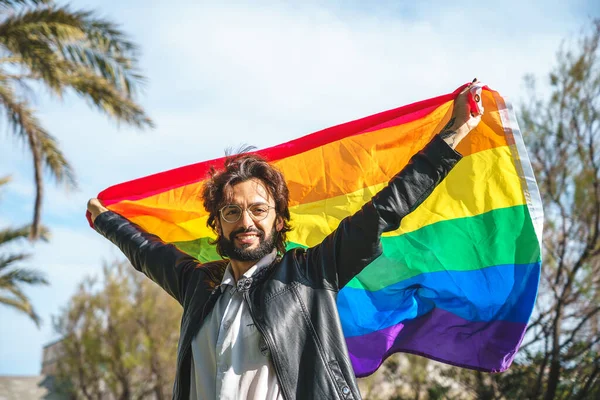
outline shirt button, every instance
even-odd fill
[[[345,395],[348,395],[350,393],[350,389],[346,386],[345,385],[342,389],[342,393]]]

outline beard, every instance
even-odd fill
[[[270,235],[266,236],[264,231],[259,228],[239,229],[230,233],[229,238],[223,236],[219,236],[218,243],[225,256],[237,261],[257,261],[269,254],[276,248],[276,244],[277,232],[274,225]],[[243,244],[239,247],[235,245],[235,236],[241,233],[252,233],[256,234],[259,242],[258,246],[253,249],[249,249],[250,244]]]

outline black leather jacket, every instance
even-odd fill
[[[436,136],[388,185],[354,215],[343,220],[337,229],[320,244],[312,248],[291,250],[271,265],[253,276],[251,281],[241,288],[255,324],[267,344],[281,390],[286,399],[361,399],[348,354],[338,315],[336,303],[337,292],[367,265],[382,253],[380,237],[383,232],[398,229],[401,220],[428,196],[461,157],[442,140]],[[214,304],[221,291],[217,289],[228,261],[220,261],[204,264],[164,242],[113,212],[105,212],[95,219],[95,229],[119,247],[137,270],[143,272],[182,304],[184,310],[181,325],[173,398],[188,400],[190,395],[191,343]]]

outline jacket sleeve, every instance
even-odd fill
[[[161,287],[181,304],[183,305],[186,285],[192,272],[200,264],[196,259],[177,249],[174,245],[163,242],[158,236],[145,232],[142,228],[123,217],[111,211],[106,211],[98,216],[94,222],[94,228],[119,248],[129,260],[135,269],[143,273]]]
[[[386,187],[379,192],[355,214],[342,220],[337,229],[328,236],[318,245],[307,250],[298,264],[308,278],[336,291],[344,286],[365,267],[382,254],[381,236],[383,232],[391,231],[398,228],[402,219],[425,200],[461,158],[443,139],[436,135],[425,148],[411,158],[410,162],[396,175],[392,178]]]

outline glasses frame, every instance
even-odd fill
[[[251,219],[255,221],[260,221],[265,220],[268,216],[271,209],[276,209],[276,206],[271,206],[265,203],[256,203],[246,207],[242,207],[236,204],[227,204],[222,207],[218,210],[221,218],[226,222],[232,224],[236,223],[242,218],[243,212],[247,212]],[[239,208],[241,211],[238,218],[234,221],[230,221],[224,216],[223,211],[226,208],[233,206]],[[259,218],[254,215],[250,210],[250,208],[255,206],[263,206],[268,208],[264,218]]]

